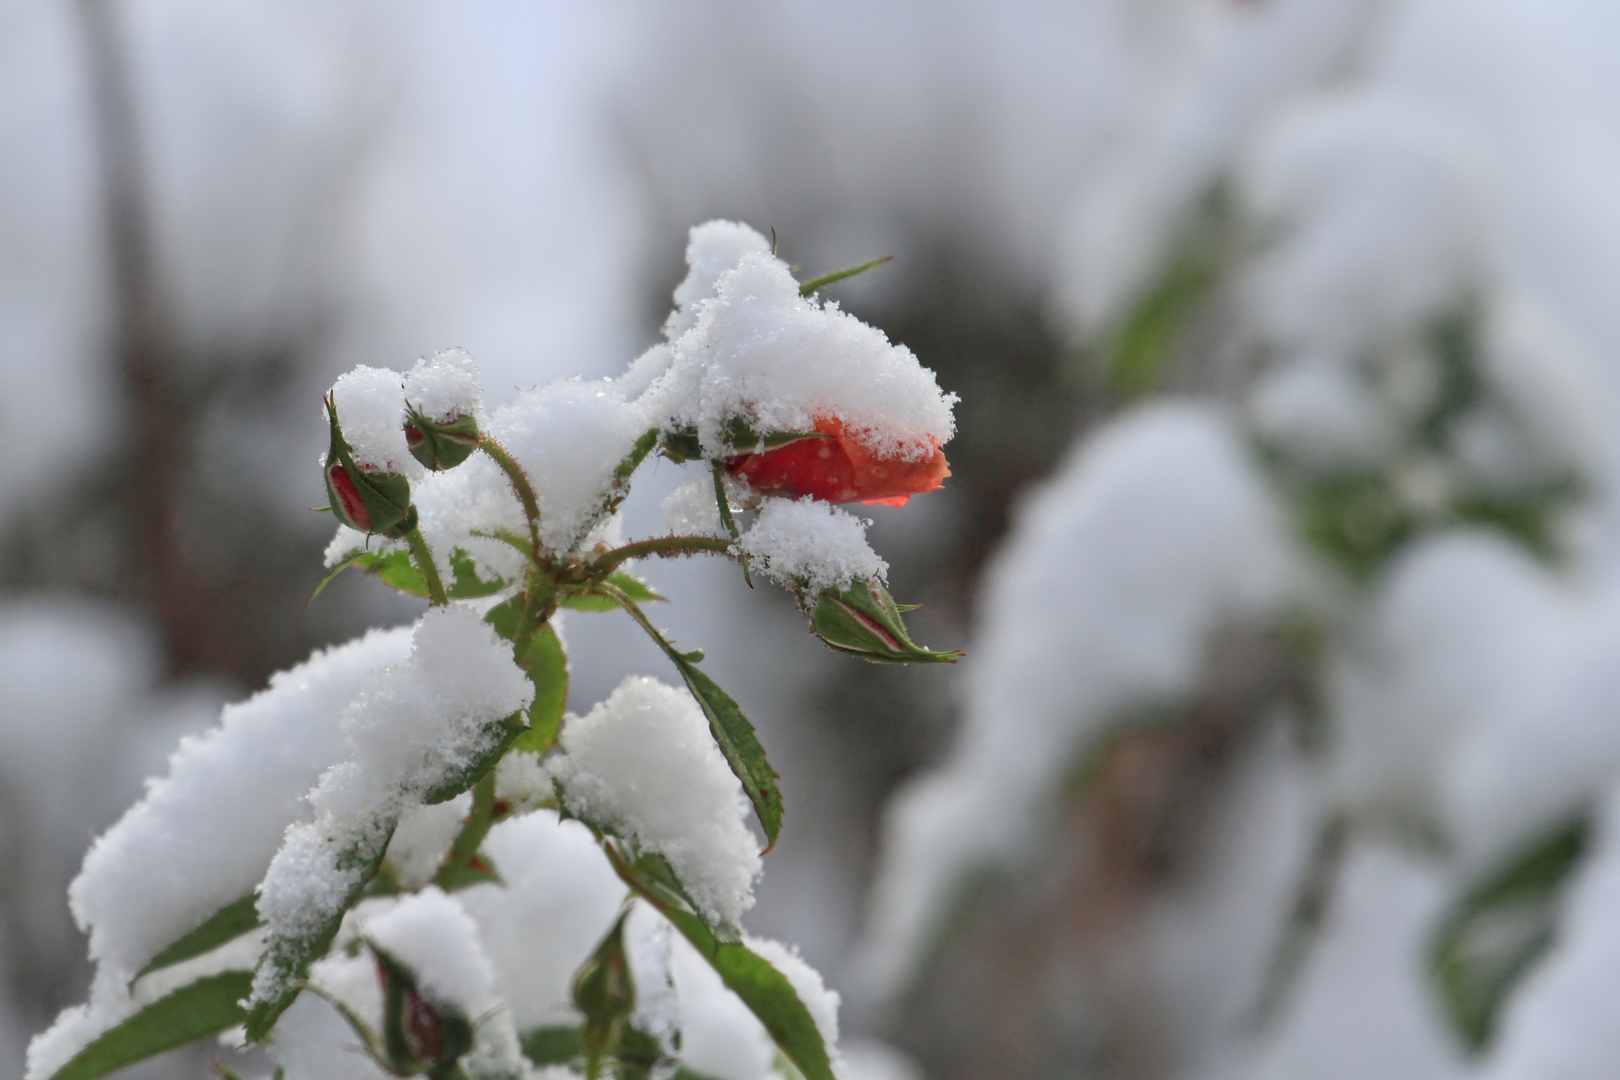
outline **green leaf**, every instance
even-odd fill
[[[449,597],[455,599],[471,599],[493,595],[505,587],[506,583],[498,577],[491,581],[485,581],[479,577],[476,565],[464,549],[457,547],[451,551],[450,562],[452,573],[452,581],[447,591]]]
[[[837,271],[820,276],[802,284],[799,290],[801,297],[807,297],[828,285],[854,276],[891,261],[894,256],[885,256],[857,266]]]
[[[450,800],[471,788],[491,770],[518,737],[528,730],[523,723],[521,710],[488,725],[486,729],[494,738],[488,749],[431,789],[422,797],[426,805],[436,805]]]
[[[378,873],[393,833],[397,820],[378,837],[374,848],[358,845],[337,860],[340,869],[356,868],[360,871],[343,905],[308,937],[273,941],[260,961],[260,969],[268,967],[277,972],[287,987],[276,999],[257,1003],[246,1016],[247,1039],[254,1042],[262,1040],[297,997],[311,964],[328,952],[341,924],[345,912],[362,894]]]
[[[238,1003],[251,991],[252,976],[249,972],[232,971],[204,978],[181,988],[151,1004],[91,1042],[56,1073],[51,1080],[90,1080],[188,1043],[217,1034],[243,1022],[248,1014]]]
[[[593,591],[588,586],[585,591],[560,595],[558,602],[560,607],[589,612],[599,612],[617,609],[620,605],[614,597]],[[604,580],[638,603],[666,600],[642,580],[625,571],[616,571]]]
[[[1479,1052],[1489,1044],[1499,1011],[1511,990],[1541,957],[1553,939],[1559,901],[1567,881],[1589,847],[1591,830],[1584,816],[1533,843],[1494,872],[1485,876],[1461,898],[1438,928],[1431,950],[1431,970],[1452,1024],[1470,1049]]]
[[[568,669],[566,656],[561,643],[553,627],[549,623],[540,625],[528,640],[514,646],[515,661],[528,675],[535,688],[535,696],[528,710],[528,729],[517,736],[512,745],[514,749],[542,754],[550,749],[558,734],[565,708],[568,690]]]
[[[352,553],[323,577],[310,597],[312,602],[334,578],[351,567],[359,569],[377,578],[396,590],[425,599],[429,594],[426,583],[407,550],[402,549],[385,553],[358,550]]]
[[[524,1054],[535,1066],[566,1065],[582,1057],[584,1050],[583,1036],[578,1026],[551,1026],[535,1029],[521,1036],[520,1042]]]
[[[152,972],[163,969],[208,952],[262,925],[256,907],[256,895],[251,892],[218,911],[195,929],[161,951],[134,976],[133,982]]]
[[[807,1080],[834,1080],[829,1053],[814,1020],[787,978],[729,933],[719,936],[697,914],[662,858],[644,854],[632,863],[611,839],[603,844],[611,863],[628,886],[664,914],[720,975],[725,985],[740,997],[766,1029],[777,1046]]]
[[[963,654],[959,652],[938,652],[918,646],[910,639],[901,615],[902,609],[883,586],[874,581],[855,581],[845,590],[828,589],[820,593],[811,609],[811,632],[834,650],[877,663],[955,663]]]

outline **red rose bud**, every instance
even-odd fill
[[[935,442],[933,455],[919,460],[877,456],[845,431],[842,422],[835,418],[819,418],[815,424],[816,437],[803,437],[780,446],[731,458],[727,465],[732,474],[744,480],[759,494],[798,498],[807,496],[833,503],[861,502],[903,506],[911,496],[938,490],[950,473],[946,457]]]
[[[343,437],[333,401],[329,395],[326,401],[330,419],[331,441],[324,468],[324,477],[331,508],[338,520],[351,528],[368,533],[378,533],[391,538],[401,537],[416,525],[417,513],[410,500],[409,480],[403,475],[362,470],[354,462],[350,448]]]
[[[456,1061],[471,1049],[474,1039],[473,1027],[457,1010],[435,1007],[419,994],[413,974],[404,965],[387,953],[373,946],[384,999],[384,1047],[390,1060],[388,1064],[397,1075],[413,1075],[443,1067]]]
[[[874,582],[861,581],[844,590],[825,589],[816,599],[811,611],[811,632],[832,648],[876,663],[921,663],[954,662],[964,654],[957,652],[937,652],[920,647],[911,641],[901,618],[901,610],[884,587]]]
[[[479,432],[476,418],[469,415],[458,416],[443,422],[434,421],[414,409],[409,409],[404,431],[408,448],[414,458],[430,470],[441,471],[456,467],[466,460],[477,447]]]

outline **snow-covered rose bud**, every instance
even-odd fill
[[[962,654],[955,652],[937,652],[918,646],[909,638],[901,617],[901,608],[881,585],[872,581],[856,581],[847,589],[826,589],[817,596],[811,609],[811,632],[834,649],[880,663],[955,662]]]
[[[912,495],[938,490],[950,473],[944,453],[935,441],[932,454],[913,459],[898,456],[879,457],[846,431],[844,424],[836,418],[819,418],[814,425],[815,435],[758,452],[738,455],[728,461],[729,472],[747,482],[757,493],[792,498],[807,496],[833,503],[861,502],[903,506]]]
[[[386,952],[373,946],[384,1002],[383,1040],[390,1067],[400,1075],[414,1075],[425,1071],[437,1076],[439,1070],[452,1064],[471,1050],[474,1040],[473,1025],[454,1008],[435,1005],[422,996],[409,969]]]
[[[435,421],[414,409],[409,409],[404,429],[408,449],[415,459],[430,470],[441,471],[456,467],[466,460],[478,446],[479,430],[476,418],[471,415],[459,415],[447,421]]]
[[[351,449],[343,436],[334,401],[329,395],[326,402],[330,422],[331,442],[324,464],[324,477],[331,509],[339,521],[355,530],[397,538],[416,526],[417,514],[411,503],[409,481],[402,474],[362,469],[355,463]]]

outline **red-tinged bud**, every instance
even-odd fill
[[[811,610],[811,631],[833,649],[879,663],[921,663],[954,662],[962,656],[961,652],[937,652],[917,646],[909,637],[901,617],[901,609],[883,587],[875,582],[861,581],[844,590],[827,589],[817,597]]]
[[[845,431],[843,423],[835,418],[819,418],[815,424],[816,437],[801,438],[760,452],[737,455],[727,463],[732,474],[746,481],[759,494],[798,498],[807,496],[833,503],[862,502],[901,506],[913,495],[938,490],[950,474],[947,460],[936,441],[932,455],[918,460],[877,456]]]
[[[356,465],[350,448],[343,436],[333,400],[329,395],[326,401],[330,421],[331,441],[324,468],[324,476],[331,509],[340,522],[358,531],[381,534],[391,538],[401,537],[416,525],[417,513],[410,499],[409,481],[404,475],[363,470]]]
[[[414,458],[430,470],[443,471],[459,465],[467,459],[477,447],[479,434],[476,418],[469,415],[456,416],[446,421],[434,421],[413,408],[408,410],[408,418],[404,428],[407,446]]]
[[[386,952],[372,945],[384,999],[383,1041],[391,1069],[398,1075],[410,1075],[437,1070],[456,1061],[472,1048],[474,1037],[473,1025],[455,1009],[435,1006],[420,994],[413,974],[406,966]]]

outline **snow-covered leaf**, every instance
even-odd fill
[[[239,1003],[250,992],[252,975],[248,972],[230,971],[198,980],[158,1000],[94,1040],[53,1075],[52,1080],[91,1080],[198,1039],[210,1036],[242,1023],[247,1015]]]
[[[161,951],[135,975],[135,979],[203,954],[262,925],[256,907],[256,896],[249,893],[221,909],[195,929]]]

